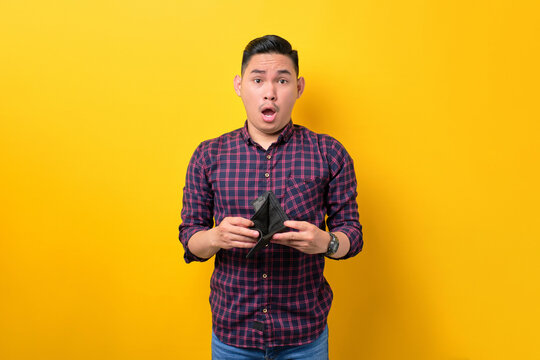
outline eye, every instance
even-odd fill
[[[286,84],[288,81],[284,79],[280,79],[279,82],[281,84]]]
[[[254,79],[254,82],[258,84],[261,83],[261,79]]]

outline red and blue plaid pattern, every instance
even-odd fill
[[[184,258],[186,262],[208,260],[199,258],[190,252],[187,246],[190,237],[197,232],[219,224],[227,216],[251,217],[254,211],[249,202],[267,190],[273,191],[290,220],[307,221],[323,229],[345,233],[351,241],[350,250],[343,259],[356,255],[362,249],[363,241],[356,200],[356,179],[352,160],[342,145],[330,136],[317,134],[304,127],[290,123],[284,128],[277,141],[265,150],[250,139],[246,123],[244,127],[200,144],[193,155],[188,168],[184,190],[180,238],[185,250]],[[308,255],[291,248],[275,244],[271,244],[251,259],[246,259],[247,249],[220,250],[215,256],[215,266],[211,281],[210,299],[214,332],[222,342],[233,346],[262,349],[266,347],[307,344],[317,338],[324,331],[333,296],[331,288],[323,275],[325,260],[323,255]]]

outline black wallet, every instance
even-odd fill
[[[255,213],[251,218],[254,224],[254,226],[250,228],[259,232],[259,238],[257,244],[249,252],[245,258],[249,258],[253,256],[263,248],[268,245],[272,236],[276,233],[285,231],[287,228],[283,223],[288,219],[279,202],[272,191],[267,191],[251,202],[251,205],[255,208]]]

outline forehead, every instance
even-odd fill
[[[288,70],[293,76],[296,72],[292,59],[286,55],[274,53],[266,53],[264,54],[257,54],[252,56],[249,61],[245,70],[246,75],[255,70],[260,70],[268,72],[272,72],[282,70]]]

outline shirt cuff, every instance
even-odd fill
[[[363,246],[363,239],[362,226],[360,225],[353,226],[347,225],[344,225],[333,228],[329,230],[334,233],[337,232],[341,232],[345,234],[349,240],[350,244],[349,251],[343,257],[339,258],[329,258],[335,260],[343,260],[354,256],[358,254],[362,250]]]
[[[190,251],[188,245],[189,240],[195,233],[209,229],[206,227],[202,227],[198,226],[196,227],[191,227],[180,232],[179,239],[183,246],[184,250],[184,259],[187,264],[193,261],[202,262],[209,260],[209,258],[202,258],[197,256]]]

